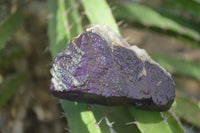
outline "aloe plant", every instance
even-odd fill
[[[192,15],[200,19],[200,10],[199,6],[200,8],[200,4],[199,2],[194,0],[190,1],[184,0],[175,0],[177,1],[169,0],[164,0],[179,8],[183,11],[186,11]]]
[[[187,97],[183,95],[177,97],[173,107],[172,106],[172,111],[179,117],[183,120],[198,128],[200,128],[200,114],[199,116],[200,109],[199,102],[197,101],[192,100]]]
[[[150,133],[156,131],[161,131],[168,133],[173,131],[168,124],[165,124],[160,113],[156,112],[139,110],[132,107],[128,108],[124,107],[110,107],[98,105],[91,105],[83,103],[71,102],[72,101],[61,100],[61,103],[66,114],[68,122],[70,128],[69,130],[74,133],[81,131],[85,133],[90,132],[96,133],[117,132],[148,132]],[[49,35],[53,57],[61,50],[54,47],[64,48],[67,44],[67,40],[70,40],[72,36],[70,36],[71,32],[69,32],[71,27],[69,25],[76,27],[81,26],[80,19],[77,6],[73,6],[70,4],[77,4],[76,2],[69,3],[65,6],[63,1],[57,1],[49,0],[48,3],[49,16],[48,23]],[[90,0],[85,0],[80,4],[82,4],[86,14],[91,24],[106,24],[109,26],[119,34],[119,30],[109,7],[106,2],[107,1],[102,0],[98,0],[94,1]],[[70,14],[71,9],[75,13],[70,15],[74,16],[69,18],[67,17],[63,18],[60,14],[65,14],[65,13]],[[63,41],[65,37],[67,39],[64,43],[58,43],[61,41],[55,41],[55,39],[58,39],[58,36],[61,36]],[[73,25],[72,23],[75,18],[79,22]],[[138,124],[128,124],[135,121],[136,121],[136,119]],[[174,126],[181,127],[177,122]],[[79,34],[80,31],[76,31],[74,35]],[[58,18],[59,14],[62,18]],[[63,31],[57,32],[59,29]],[[144,121],[149,121],[146,123],[142,122]],[[62,20],[57,23],[55,23],[59,20]],[[162,128],[167,129],[162,131]],[[93,6],[97,4],[99,6]],[[65,26],[67,22],[67,27]],[[145,117],[143,117],[145,113]]]
[[[189,44],[190,45],[200,47],[200,39],[199,41],[200,36],[200,32],[198,24],[197,24],[193,21],[189,21],[185,19],[178,16],[174,15],[176,13],[170,12],[167,9],[160,12],[148,7],[136,4],[121,4],[113,3],[115,4],[111,4],[116,7],[114,14],[115,15],[117,19],[122,20],[126,19],[133,22],[136,22],[141,25],[145,27],[150,27],[158,29],[162,32],[163,30],[163,33],[168,33],[165,31],[169,31],[169,33],[168,34],[185,42]]]
[[[115,1],[109,1],[111,6],[104,0],[47,0],[48,12],[48,34],[50,42],[51,53],[53,59],[57,53],[64,49],[72,38],[77,36],[84,31],[83,30],[86,25],[95,24],[107,25],[113,29],[120,36],[120,30],[115,21],[123,21],[129,24],[130,28],[134,23],[141,28],[149,28],[157,32],[168,35],[182,41],[183,43],[196,48],[200,48],[200,31],[199,27],[200,17],[200,3],[196,0],[189,1],[187,0],[179,0],[175,1],[171,0],[165,0],[161,8],[157,7],[152,8],[141,4],[126,4],[112,3]],[[141,110],[134,107],[117,106],[113,107],[75,102],[59,99],[67,120],[69,128],[68,131],[73,133],[77,133],[81,132],[86,133],[140,133],[154,133],[159,132],[170,133],[180,133],[184,132],[181,122],[185,122],[194,127],[200,130],[200,119],[199,114],[200,110],[199,101],[192,100],[190,97],[183,95],[177,95],[174,103],[172,107],[169,111],[160,113],[158,112]],[[25,21],[22,9],[19,9],[15,12],[14,12],[3,21],[0,26],[0,68],[3,69],[12,63],[12,61],[20,57],[25,56],[25,50],[13,41],[9,41],[12,37]],[[200,80],[200,64],[182,59],[159,54],[153,54],[152,57],[165,68],[174,74],[190,77],[198,81]],[[20,74],[10,74],[6,76],[3,75],[3,80],[0,81],[0,108],[4,107],[9,100],[16,91],[24,82],[26,78]],[[115,7],[113,13],[110,7]],[[187,17],[182,15],[186,13]]]
[[[179,74],[194,78],[194,79],[199,80],[200,80],[200,74],[199,76],[200,70],[200,64],[198,63],[193,62],[184,60],[185,59],[176,58],[178,57],[174,58],[164,55],[160,54],[153,54],[152,56],[154,60],[155,60],[165,68],[169,71]]]

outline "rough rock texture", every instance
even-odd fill
[[[145,51],[135,46],[131,46],[109,28],[105,26],[96,25],[88,29],[76,38],[72,39],[66,48],[56,56],[51,71],[52,76],[50,91],[53,95],[57,97],[74,101],[107,105],[133,105],[143,109],[147,109],[161,111],[167,111],[171,106],[175,97],[174,82],[169,73],[164,70],[161,66],[151,59]]]

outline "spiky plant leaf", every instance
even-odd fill
[[[151,8],[136,4],[114,4],[112,5],[117,7],[116,8],[114,14],[118,19],[127,20],[133,20],[145,26],[158,28],[161,29],[167,30],[183,35],[187,36],[194,39],[195,40],[200,41],[199,39],[200,37],[200,33],[198,30],[191,27],[185,26],[173,19],[169,17],[166,17]]]
[[[57,53],[64,49],[67,44],[67,42],[72,38],[70,37],[75,36],[81,32],[82,28],[79,15],[78,12],[78,8],[75,1],[66,1],[68,0],[63,1],[59,0],[59,1],[52,0],[48,0],[48,10],[49,14],[48,21],[48,30],[50,42],[52,56],[55,57]],[[82,104],[80,103],[63,100],[61,100],[61,103],[64,110],[67,114],[68,123],[70,128],[69,130],[73,132],[73,133],[80,132],[80,130],[85,133],[89,132],[90,130],[94,130],[94,132],[98,133],[100,129],[96,129],[94,123],[95,120],[92,113],[86,111],[88,111],[87,106],[87,104]],[[92,123],[88,123],[81,118],[85,118],[85,114],[90,117],[90,121],[91,119]],[[84,109],[87,113],[85,113],[81,114],[81,113]],[[96,130],[93,129],[95,128]]]
[[[133,120],[134,120],[133,117],[127,108],[123,107],[119,107],[113,108],[104,106],[94,105],[90,105],[81,103],[71,102],[63,100],[62,99],[62,103],[63,107],[67,114],[68,121],[70,128],[73,133],[79,132],[81,130],[78,130],[80,125],[82,132],[86,133],[91,132],[105,132],[103,133],[112,132],[110,133],[117,132],[121,132],[121,131],[129,133],[130,132],[138,131],[137,127],[134,125],[127,125],[125,124]],[[112,16],[111,16],[106,19],[96,19],[97,16],[101,14],[101,16],[107,16],[105,15],[110,14],[112,15],[108,6],[107,5],[106,1],[102,0],[97,1],[98,5],[96,8],[88,7],[86,6],[92,6],[97,5],[95,1],[95,3],[92,2],[94,1],[87,0],[83,1],[84,10],[86,10],[86,14],[91,22],[91,23],[98,24],[105,24],[105,20],[108,26],[112,27],[115,31],[119,33],[115,21]],[[68,37],[67,33],[64,33],[64,27],[62,32],[56,32],[57,27],[56,29],[53,24],[49,24],[49,28],[54,30],[54,32],[58,34],[62,34],[63,38]],[[54,50],[54,47],[58,44],[59,46],[59,40],[58,42],[54,44],[52,43],[53,46],[52,47],[53,56],[55,56],[55,54],[59,52],[59,50],[55,48]],[[55,1],[51,0],[47,3],[51,5],[48,6],[56,5],[58,9],[59,8],[58,4],[55,4]],[[151,117],[153,116],[144,118],[140,115],[138,117],[142,119],[147,119],[153,118]],[[51,10],[52,8],[49,8],[50,12],[58,12],[53,8],[54,10]],[[153,123],[158,125],[154,127],[158,127],[159,127],[160,123]],[[172,132],[169,130],[167,130],[166,129],[165,133]],[[58,23],[64,25],[64,22],[61,18],[62,22],[63,23]],[[160,117],[158,112],[155,116]],[[50,35],[50,41],[53,36]],[[145,127],[145,126],[141,129],[142,132]],[[59,20],[61,19],[58,19],[58,20],[54,20],[55,22]],[[167,129],[169,129],[169,127],[164,127]],[[115,122],[117,124],[115,124],[111,122]],[[163,122],[161,122],[161,125],[163,125]],[[100,7],[102,8],[98,8],[98,6]],[[92,15],[91,13],[87,12],[92,12]],[[53,21],[51,20],[49,19],[49,21]],[[64,44],[60,46],[64,46]],[[155,121],[150,121],[153,122]],[[151,122],[150,125],[152,124]]]
[[[148,117],[143,117],[143,115],[138,115],[138,117],[144,120],[148,120],[150,119],[149,123],[141,127],[138,125],[137,125],[141,132],[143,132],[145,128],[151,127],[151,124],[154,124],[155,125],[152,132],[155,131],[160,131],[158,130],[163,129],[159,127],[163,127],[167,129],[167,130],[163,131],[167,133],[172,131],[171,130],[168,126],[169,125],[164,125],[162,119],[161,119],[160,123],[154,123],[154,121],[151,121],[153,116],[154,119],[154,117],[157,118],[155,117],[161,118],[161,115],[157,112],[151,114],[151,111],[149,111],[148,113],[147,111],[147,115],[149,113]],[[96,7],[94,11],[93,9],[92,11],[92,8],[85,7],[86,6],[93,6],[94,4],[93,5],[87,4],[84,5],[84,6],[86,11],[87,11],[88,14],[87,13],[88,18],[90,18],[91,23],[100,24],[104,24],[105,23],[105,19],[101,19],[101,17],[99,18],[98,23],[97,23],[95,17],[93,16],[98,16],[99,16],[98,12],[94,15],[95,10],[98,10],[96,9],[99,7]],[[122,119],[124,119],[120,117],[120,114],[124,114],[131,115],[126,111],[124,109],[123,113],[122,111],[118,111],[117,113],[117,109],[115,110],[118,115],[117,116]],[[111,109],[105,107],[104,111],[108,111]],[[128,129],[127,128],[125,129],[120,129],[127,132],[130,132],[126,130]],[[93,11],[93,14],[92,15],[89,13],[88,12],[92,12]],[[121,130],[117,130],[116,130],[117,132]],[[89,0],[84,0],[87,1],[91,1]],[[118,31],[118,29],[114,30],[117,31]],[[135,113],[135,110],[132,111]],[[129,121],[127,120],[129,119],[125,120],[125,121]],[[141,114],[144,112],[142,111],[141,111],[142,113]],[[137,129],[133,129],[136,130],[137,132]],[[151,133],[151,129],[150,132],[148,133]],[[98,0],[101,1],[103,0]],[[134,126],[136,125],[131,125]],[[123,110],[122,108],[121,110]],[[116,122],[115,120],[114,122]],[[93,8],[94,9],[94,6]],[[94,19],[91,19],[92,18]]]
[[[170,129],[174,132],[172,133],[184,133],[185,132],[181,123],[178,116],[177,117],[173,111],[169,111],[167,112],[163,112],[162,114],[162,118],[164,122],[165,120],[165,123],[169,124]]]
[[[172,0],[164,0],[175,5],[181,9],[183,10],[181,11],[186,11],[193,15],[194,16],[199,18],[200,20],[200,3],[196,2],[198,1],[193,0],[187,1],[189,0],[174,0],[176,1]]]
[[[111,10],[108,5],[106,1],[102,0],[83,0],[83,2],[82,2],[87,16],[91,23],[94,24],[108,25],[112,29],[119,34],[120,34],[119,30],[116,23],[111,11]]]
[[[138,133],[140,132],[137,127],[136,125],[132,124],[129,123],[135,120],[134,119],[131,115],[129,111],[128,107],[121,107],[119,106],[115,107],[111,107],[99,105],[91,105],[91,111],[93,112],[96,119],[99,124],[100,128],[101,128],[103,133],[105,132],[105,133],[114,131],[117,133],[123,133],[121,132],[132,133],[130,132]]]
[[[162,132],[168,133],[172,133],[172,130],[170,128],[168,124],[163,121],[161,116],[160,113],[152,111],[147,111],[141,110],[134,108],[130,108],[130,112],[132,113],[135,118],[135,122],[138,127],[139,128],[141,132],[149,133]]]
[[[59,1],[61,0],[56,1],[52,0],[48,0],[47,7],[48,5],[48,34],[50,42],[51,53],[54,58],[58,52],[59,52],[66,46],[67,42],[67,37],[68,35],[66,31],[64,23],[65,23],[64,11],[65,11],[63,6],[64,6],[63,2]]]
[[[152,56],[155,61],[156,61],[169,71],[177,73],[183,75],[188,76],[194,78],[198,80],[200,80],[200,64],[193,62],[187,61],[183,59],[172,57],[167,56],[165,55],[159,54],[155,54],[153,55]]]
[[[172,107],[173,112],[175,112],[175,115],[176,113],[179,118],[183,120],[190,124],[195,126],[199,128],[200,128],[200,108],[199,103],[192,100],[187,97],[183,96],[178,96],[177,95],[176,100],[173,106]]]
[[[89,105],[84,103],[81,103],[73,102],[65,100],[61,100],[61,103],[63,108],[66,113],[67,121],[68,119],[68,124],[70,129],[69,130],[73,133],[79,133],[81,131],[83,133],[103,133],[99,127],[95,118],[93,114],[94,113],[89,110]]]

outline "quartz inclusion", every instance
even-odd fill
[[[152,60],[148,54],[142,49],[140,49],[136,46],[131,46],[107,26],[97,25],[89,28],[76,38],[72,39],[67,47],[56,56],[51,69],[52,78],[51,82],[50,91],[53,95],[57,97],[74,101],[107,105],[132,105],[143,109],[161,111],[167,111],[171,106],[175,97],[174,82],[170,74],[156,62]]]

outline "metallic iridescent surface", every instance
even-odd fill
[[[132,105],[144,109],[163,111],[168,110],[171,106],[175,97],[174,82],[170,74],[164,70],[161,66],[151,59],[145,51],[135,46],[131,46],[109,28],[105,26],[96,25],[88,29],[76,38],[72,39],[67,47],[57,55],[53,63],[53,66],[51,70],[52,77],[50,91],[53,95],[57,97],[74,101],[107,105]]]

